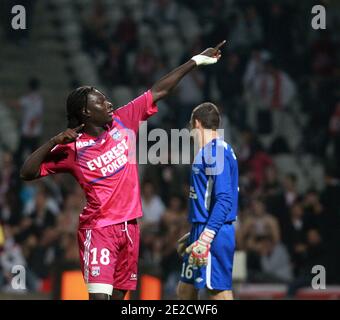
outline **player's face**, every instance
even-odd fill
[[[106,96],[96,89],[95,91],[90,93],[88,96],[88,101],[86,111],[89,117],[89,121],[93,123],[94,125],[99,126],[103,126],[112,121],[113,109],[113,105],[107,100]]]

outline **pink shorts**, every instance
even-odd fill
[[[137,219],[96,229],[79,229],[78,234],[81,267],[85,282],[87,285],[89,293],[105,293],[111,295],[113,289],[131,290],[135,290],[137,285],[137,277],[140,233]]]

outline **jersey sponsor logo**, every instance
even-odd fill
[[[91,139],[87,141],[76,141],[76,147],[79,149],[85,147],[90,146],[95,144],[95,141],[92,139]]]
[[[110,133],[111,137],[115,140],[120,140],[122,136],[121,132],[116,128],[114,128]]]
[[[137,274],[133,273],[132,273],[130,277],[130,280],[135,281],[137,281]]]
[[[127,156],[125,154],[126,150],[128,150],[128,145],[125,139],[124,139],[108,151],[95,158],[91,160],[86,162],[88,168],[92,171],[99,169],[103,177],[113,173],[119,169],[123,166],[128,162]]]
[[[100,275],[100,266],[93,266],[91,270],[91,275],[94,277],[96,277]]]

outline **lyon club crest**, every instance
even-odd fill
[[[94,278],[95,277],[100,275],[100,266],[93,266],[91,270],[91,274]]]
[[[120,140],[122,135],[121,135],[120,131],[116,128],[114,128],[110,133],[110,134],[114,140]]]

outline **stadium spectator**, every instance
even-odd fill
[[[287,207],[291,207],[292,204],[298,199],[299,195],[297,188],[297,176],[293,173],[289,173],[287,174],[286,174],[283,180],[283,184],[285,201]]]
[[[130,10],[126,8],[125,8],[124,12],[124,16],[122,18],[118,23],[116,29],[114,33],[114,38],[118,43],[123,44],[125,51],[135,50],[138,43],[137,34],[137,24],[133,17]]]
[[[11,208],[11,204],[10,202],[12,197],[10,193],[14,191],[15,181],[15,177],[16,169],[14,161],[13,156],[9,151],[4,150],[1,155],[1,162],[0,183],[0,220],[6,221],[6,222],[13,218],[13,214]]]
[[[251,146],[251,150],[250,157],[248,160],[247,165],[255,182],[257,186],[261,186],[263,183],[264,179],[264,175],[266,167],[272,165],[273,161],[270,155],[266,152],[262,146],[259,141],[254,141],[252,145]]]
[[[169,199],[168,205],[162,216],[160,220],[161,229],[166,233],[170,233],[172,228],[176,229],[174,230],[178,229],[178,226],[182,226],[182,228],[185,228],[185,224],[187,223],[187,219],[186,212],[185,202],[182,196],[180,195],[172,195]]]
[[[17,161],[17,165],[20,166],[24,157],[28,154],[35,150],[39,143],[40,138],[42,133],[42,125],[43,123],[42,118],[44,107],[44,101],[41,93],[40,92],[40,81],[36,78],[31,78],[28,83],[28,93],[20,98],[18,101],[13,101],[11,104],[20,111],[21,115],[21,134],[20,139],[19,146],[16,153],[15,160]]]
[[[151,181],[144,181],[141,188],[142,198],[142,206],[144,214],[142,221],[141,229],[152,226],[156,227],[159,223],[162,215],[165,209],[165,207],[160,197],[156,194],[154,186]]]
[[[47,221],[53,222],[51,221],[55,220],[51,217],[57,215],[60,209],[55,199],[50,196],[47,187],[43,184],[39,184],[37,191],[33,199],[27,203],[23,210],[23,215],[31,217],[36,216],[40,218],[47,218]],[[44,215],[47,214],[47,216]]]
[[[115,85],[123,84],[127,82],[126,75],[126,56],[123,50],[122,46],[119,45],[117,41],[111,41],[108,46],[108,52],[105,60],[100,68],[102,76],[104,81],[114,86]]]
[[[283,244],[275,242],[272,236],[266,235],[256,237],[254,244],[251,246],[251,250],[248,254],[248,261],[249,275],[248,280],[252,282],[271,283],[289,283],[292,279],[293,275],[288,252]]]
[[[220,122],[220,129],[222,129],[223,130],[224,140],[225,141],[230,144],[233,142],[232,130],[231,129],[230,120],[226,111],[225,113],[225,107],[222,101],[221,102],[217,104],[218,109],[220,114],[221,121]]]
[[[332,40],[331,35],[327,29],[320,32],[318,32],[318,36],[311,45],[311,70],[315,75],[324,76],[330,75],[333,72],[335,64],[335,51],[336,53],[335,45]]]
[[[161,198],[165,203],[169,203],[169,196],[178,192],[182,192],[181,188],[184,186],[187,181],[188,172],[187,171],[187,166],[183,165],[171,165],[170,160],[173,155],[169,149],[168,158],[168,164],[161,164],[156,166],[152,165],[147,165],[143,173],[143,178],[146,180],[151,180],[153,183]]]
[[[284,244],[285,244],[292,259],[293,265],[294,274],[295,276],[299,274],[302,267],[303,260],[307,250],[307,229],[304,216],[304,211],[303,204],[297,201],[291,206],[288,221],[282,225],[282,239]]]
[[[332,229],[330,217],[330,213],[326,211],[323,205],[320,200],[318,192],[314,189],[310,189],[304,196],[304,201],[305,219],[306,227],[308,230],[312,229],[316,229],[327,244],[328,242],[330,231]]]
[[[80,211],[85,205],[84,196],[78,194],[80,193],[74,191],[68,195],[65,200],[64,204],[63,209],[57,217],[57,226],[60,232],[66,232],[71,233],[76,229],[78,225],[78,221],[79,217],[78,216]]]
[[[250,55],[250,57],[246,65],[245,71],[243,75],[243,80],[244,92],[246,95],[250,95],[254,94],[255,87],[255,83],[257,80],[259,76],[264,70],[264,61],[270,58],[270,54],[268,51],[260,50],[258,49],[260,48],[255,47],[252,51]],[[247,102],[250,103],[250,101]]]
[[[236,24],[233,24],[229,37],[230,41],[230,45],[232,49],[239,49],[244,50],[252,47],[262,42],[263,36],[263,30],[261,20],[257,13],[256,7],[254,5],[250,5],[245,8],[244,14],[237,12],[232,16],[235,20]]]
[[[109,37],[108,30],[109,21],[102,1],[100,0],[95,0],[92,2],[93,6],[91,11],[90,9],[89,15],[84,18],[83,25],[83,35],[84,47],[93,57],[97,57],[99,52],[105,52],[107,49]]]
[[[280,181],[279,174],[278,170],[274,164],[265,168],[264,174],[264,178],[263,183],[261,189],[261,194],[263,195],[266,206],[269,212],[273,214],[279,221],[281,227],[285,223],[287,219],[286,215],[287,209],[285,202],[284,194],[283,192],[283,188]]]
[[[246,33],[247,44],[249,48],[251,48],[263,42],[263,30],[261,18],[258,13],[255,5],[248,5],[245,9],[244,21],[247,34]]]
[[[34,236],[30,236],[29,241],[22,244],[26,252],[26,257],[27,261],[30,266],[30,270],[36,279],[40,284],[42,280],[50,277],[52,272],[55,261],[60,258],[59,255],[59,234],[55,228],[46,226],[40,237],[34,238]]]
[[[182,196],[176,195],[172,195],[169,200],[169,204],[160,221],[160,234],[162,234],[163,243],[162,248],[162,256],[160,264],[162,269],[162,279],[164,282],[164,291],[165,297],[171,298],[175,298],[176,286],[180,277],[179,270],[181,266],[181,260],[177,253],[177,241],[181,235],[187,233],[189,229],[189,225],[187,219],[187,213],[185,209],[184,200]]]
[[[269,14],[263,14],[264,22],[264,42],[269,49],[269,50],[273,52],[275,56],[281,57],[286,59],[290,54],[287,50],[287,48],[291,48],[293,43],[293,29],[290,23],[288,26],[285,22],[289,20],[291,21],[292,19],[293,12],[289,12],[289,7],[281,3],[276,2],[269,4],[266,11],[269,11]]]
[[[158,63],[157,57],[155,55],[151,47],[146,45],[140,48],[136,55],[134,69],[135,85],[147,87],[152,83],[153,75],[156,70]]]
[[[334,147],[333,156],[334,159],[340,159],[340,102],[337,102],[334,112],[331,117],[329,121],[329,130],[333,144]]]
[[[183,81],[179,84],[177,92],[179,105],[178,106],[178,127],[181,128],[186,127],[190,118],[190,115],[192,111],[192,107],[199,104],[203,99],[203,94],[202,92],[204,84],[204,79],[202,71],[197,69],[193,72],[187,77],[183,79]]]
[[[223,106],[226,114],[230,117],[231,121],[241,125],[244,118],[244,114],[242,115],[243,108],[240,99],[242,95],[242,72],[240,64],[240,58],[237,53],[233,52],[228,54],[217,71],[217,75],[216,79],[218,88],[223,102]]]
[[[244,218],[241,230],[240,229],[242,241],[246,248],[252,248],[258,237],[265,236],[270,236],[276,244],[281,240],[279,225],[277,219],[273,216],[267,212],[264,203],[259,199],[253,199],[251,203],[250,212],[248,216]]]
[[[144,17],[146,21],[152,23],[156,27],[162,25],[166,23],[170,23],[174,24],[177,22],[179,10],[177,2],[173,0],[157,0],[148,2],[145,11]]]

